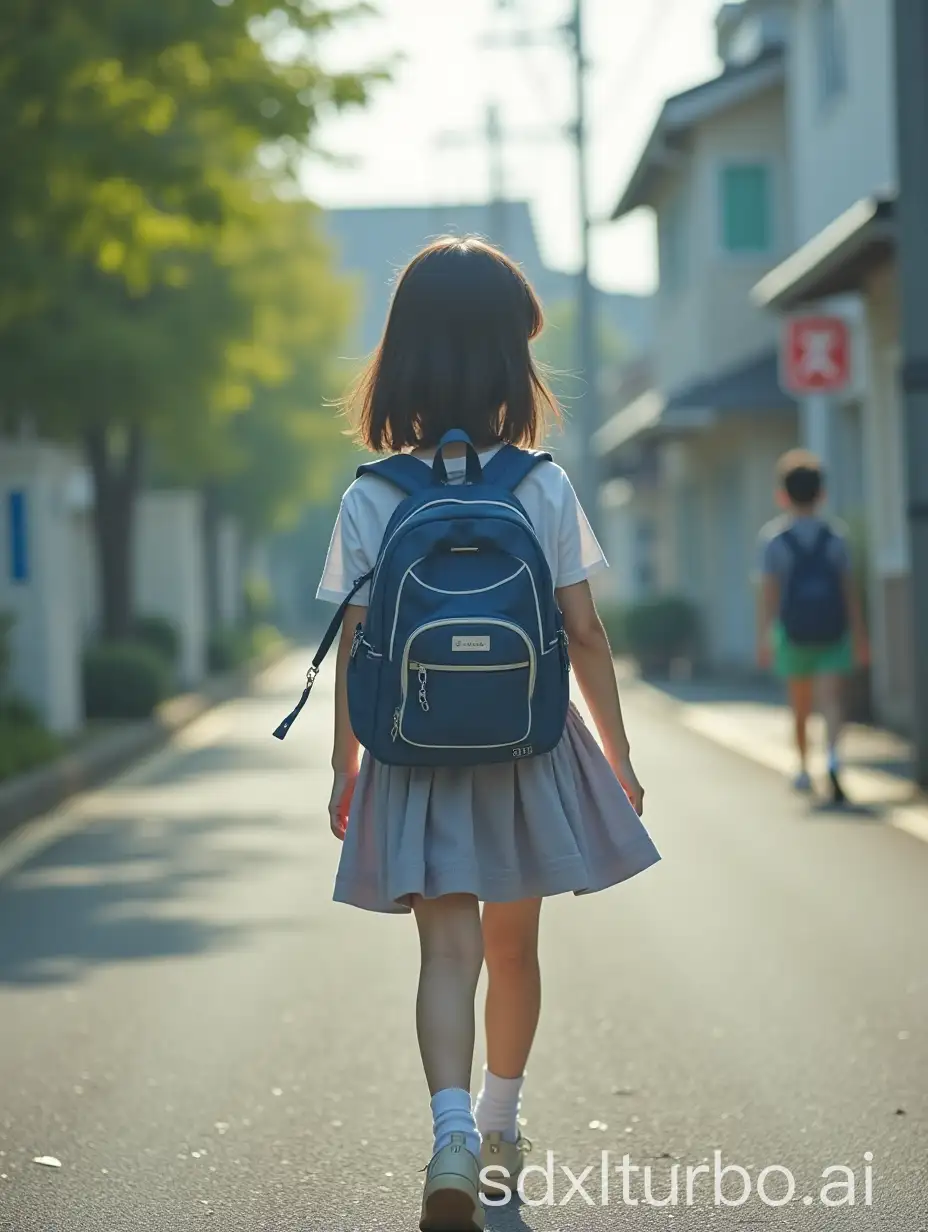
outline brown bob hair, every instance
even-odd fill
[[[529,346],[543,328],[543,313],[538,298],[522,272],[504,253],[477,237],[439,238],[419,253],[399,276],[382,340],[352,395],[361,442],[376,453],[435,446],[448,429],[464,429],[478,447],[500,442],[533,446],[542,434],[547,415],[560,416],[556,401],[539,374]]]

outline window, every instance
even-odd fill
[[[770,173],[766,166],[743,164],[724,167],[721,177],[722,242],[725,251],[735,254],[757,254],[769,252],[772,240],[772,221]]]
[[[847,57],[845,24],[841,10],[841,0],[816,0],[815,13],[815,33],[819,102],[825,106],[844,92],[847,86]]]
[[[661,287],[672,292],[678,290],[685,284],[687,269],[687,244],[685,199],[679,191],[666,205],[659,216],[659,258]]]

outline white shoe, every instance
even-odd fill
[[[794,790],[801,793],[808,793],[812,791],[812,782],[810,776],[807,771],[803,770],[798,774],[794,780],[793,785]]]
[[[421,1232],[483,1232],[485,1225],[485,1215],[479,1196],[478,1160],[467,1150],[465,1134],[453,1133],[450,1144],[434,1155],[427,1169],[419,1228]]]
[[[531,1142],[520,1135],[516,1143],[506,1140],[500,1132],[492,1132],[482,1138],[480,1156],[481,1192],[491,1199],[501,1199],[503,1190],[516,1191],[519,1177],[524,1165],[525,1154],[533,1148]]]

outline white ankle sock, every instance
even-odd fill
[[[471,1097],[467,1090],[456,1088],[447,1088],[435,1093],[431,1100],[433,1118],[434,1152],[438,1152],[450,1144],[452,1133],[463,1133],[467,1140],[467,1147],[475,1157],[479,1155],[480,1141],[471,1105]]]
[[[484,1067],[484,1083],[475,1105],[475,1117],[481,1135],[497,1132],[501,1133],[504,1139],[514,1143],[519,1138],[518,1115],[524,1077],[509,1079],[498,1077]]]

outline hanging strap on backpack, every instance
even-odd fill
[[[388,481],[407,495],[413,495],[429,486],[432,481],[431,468],[421,460],[407,454],[398,454],[374,462],[361,465],[357,470],[356,478],[370,473]],[[297,705],[273,732],[274,737],[282,741],[305,706],[323,662],[340,631],[346,610],[359,589],[373,577],[373,568],[357,580],[351,590],[339,606],[323,638],[307,672],[305,686]]]
[[[308,699],[322,664],[341,628],[346,610],[359,589],[373,577],[372,569],[355,582],[351,590],[339,606],[323,638],[307,672],[305,687],[298,703],[290,713],[273,732],[274,737],[282,741],[303,709]]]

